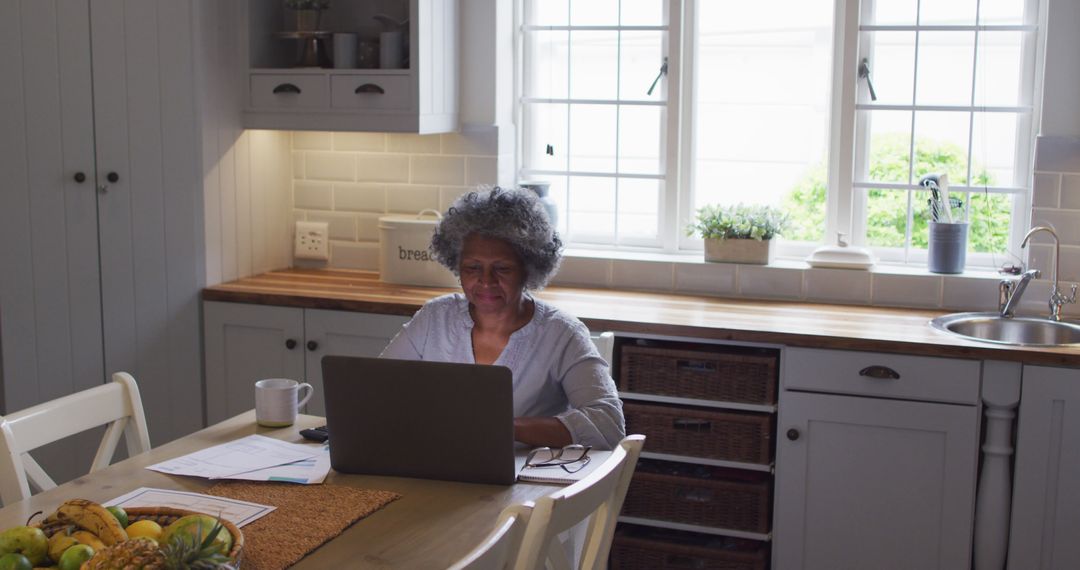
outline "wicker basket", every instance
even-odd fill
[[[167,507],[132,507],[124,509],[128,516],[129,524],[142,520],[152,520],[164,528],[181,517],[196,514],[204,514],[217,519],[214,515],[187,510]],[[225,529],[232,535],[233,545],[228,555],[234,562],[236,568],[240,567],[244,540],[241,532],[233,523],[222,518],[220,520]],[[48,536],[68,526],[68,524],[56,523],[41,525],[43,532]]]
[[[709,468],[700,468],[711,477],[676,475],[661,469],[639,464],[629,487],[622,511],[622,515],[758,533],[769,533],[771,493],[768,474]]]
[[[652,394],[709,400],[770,405],[775,404],[778,375],[778,356],[771,351],[765,354],[680,349],[664,347],[622,345],[621,350],[618,390],[635,393]]]
[[[648,451],[767,465],[771,463],[772,449],[772,416],[766,413],[719,411],[711,409],[669,406],[624,402],[624,411],[627,433],[639,433],[647,435]]]
[[[768,565],[767,548],[764,543],[734,538],[704,535],[661,529],[620,525],[613,540],[609,567],[613,570],[764,570]]]

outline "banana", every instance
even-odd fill
[[[80,543],[78,539],[68,533],[68,529],[55,532],[49,539],[48,544],[48,552],[50,560],[58,561],[65,550],[71,546]]]
[[[60,505],[54,515],[58,521],[74,524],[96,535],[107,546],[122,542],[128,538],[124,530],[118,521],[107,509],[96,503],[83,499],[71,499]]]
[[[89,546],[96,552],[97,552],[107,547],[102,540],[96,535],[86,530],[80,530],[73,532],[71,536],[79,543]]]

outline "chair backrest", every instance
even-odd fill
[[[108,466],[112,459],[121,436],[125,436],[129,457],[150,450],[149,436],[138,387],[133,377],[124,371],[112,375],[112,382],[31,407],[0,418],[0,497],[5,505],[31,497],[30,483],[39,491],[57,486],[28,452],[45,445],[102,425],[108,426],[91,466],[90,473]]]
[[[515,570],[541,570],[549,560],[556,569],[570,568],[561,544],[553,540],[559,534],[590,518],[580,560],[574,561],[573,569],[605,569],[618,516],[645,439],[644,435],[630,435],[623,439],[607,460],[582,480],[537,500],[529,521]]]
[[[497,520],[495,529],[486,537],[484,541],[458,562],[451,566],[450,570],[505,570],[512,567],[518,556],[526,525],[529,519],[533,506],[532,502],[507,506]]]

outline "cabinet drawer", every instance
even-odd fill
[[[278,108],[282,109],[327,107],[329,103],[327,81],[325,76],[307,75],[252,75],[250,79],[251,97],[251,105],[256,108]]]
[[[624,410],[627,433],[641,433],[647,436],[649,451],[679,455],[767,465],[771,463],[772,451],[772,417],[768,414],[745,412],[722,412],[717,410],[624,402]]]
[[[610,565],[611,570],[664,570],[668,569],[737,570],[764,570],[768,567],[767,558],[767,543],[722,536],[698,534],[662,528],[619,525],[612,542]]]
[[[979,397],[980,363],[976,361],[879,353],[787,348],[783,355],[785,389],[812,391],[952,403],[977,404]]]
[[[332,107],[337,108],[384,110],[412,110],[412,100],[409,76],[367,75],[331,76],[331,95]]]

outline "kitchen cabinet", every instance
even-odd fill
[[[979,437],[980,362],[942,358],[795,348],[784,349],[782,390],[779,401],[773,565],[778,568],[826,569],[845,568],[968,568],[971,563]]]
[[[450,132],[458,129],[458,0],[385,0],[378,2],[355,0],[337,0],[320,15],[320,31],[288,34],[296,29],[296,11],[285,8],[284,3],[249,0],[247,6],[246,39],[240,42],[248,76],[244,127],[262,129],[435,133]],[[300,67],[304,64],[315,65],[311,55],[325,51],[331,43],[331,32],[357,33],[362,44],[372,44],[379,36],[383,26],[374,16],[385,15],[397,22],[407,21],[407,60],[401,69]]]
[[[198,300],[203,270],[201,180],[193,32],[194,1],[156,0],[125,2],[119,0],[9,1],[0,3],[0,72],[6,83],[0,94],[0,249],[0,357],[3,369],[2,407],[5,413],[101,384],[115,371],[130,371],[139,383],[152,441],[159,444],[202,427]],[[83,445],[62,443],[45,450],[38,460],[62,482],[79,471],[71,468],[94,454]]]
[[[1080,568],[1080,543],[1075,539],[1080,533],[1080,449],[1080,369],[1033,366],[1024,366],[1016,446],[1016,461],[1008,558],[1008,569],[1025,569]]]
[[[254,381],[264,378],[288,378],[313,384],[314,395],[306,407],[306,413],[325,415],[321,366],[322,357],[328,355],[359,356],[377,356],[407,321],[408,317],[352,312],[233,303],[203,302],[206,375],[206,407],[210,423],[220,421],[254,407]]]

